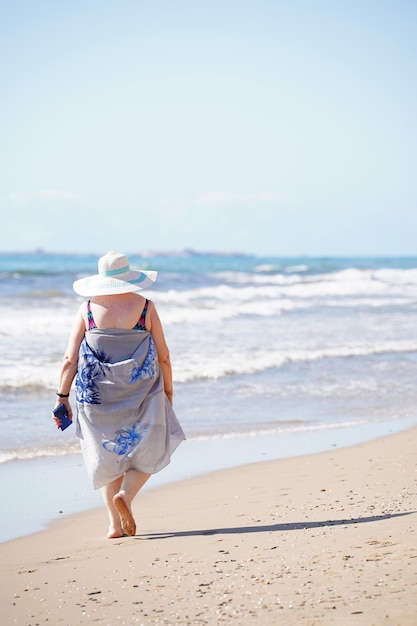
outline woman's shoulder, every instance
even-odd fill
[[[88,318],[87,317],[88,306],[89,300],[86,300],[81,303],[78,310],[78,314],[84,319]]]

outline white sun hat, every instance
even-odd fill
[[[149,287],[155,282],[157,275],[157,271],[139,270],[131,270],[128,259],[124,254],[111,251],[99,259],[98,264],[98,274],[76,280],[73,284],[73,288],[76,293],[80,295],[89,297],[103,295],[121,294],[140,291]]]

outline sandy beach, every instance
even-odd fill
[[[344,449],[223,470],[149,490],[138,496],[133,506],[139,530],[136,537],[106,540],[107,522],[104,508],[68,516],[53,523],[48,530],[0,544],[2,621],[6,624],[128,624],[248,624],[417,626],[417,477],[415,443],[417,432],[417,428]]]

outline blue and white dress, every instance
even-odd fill
[[[89,328],[81,345],[76,382],[77,414],[77,430],[86,467],[95,489],[102,487],[121,476],[130,468],[151,474],[158,472],[169,464],[171,455],[185,437],[184,433],[164,391],[163,377],[158,362],[157,352],[150,332],[145,329],[144,322],[148,301],[137,325],[132,330],[118,329],[98,329],[95,325],[88,302]]]

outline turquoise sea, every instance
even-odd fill
[[[211,446],[212,470],[234,455],[239,463],[238,449],[249,451],[249,455],[263,441],[268,458],[288,454],[288,441],[293,454],[349,443],[416,424],[417,336],[415,318],[417,311],[417,258],[286,258],[228,254],[199,254],[195,252],[138,254],[127,251],[132,266],[158,270],[158,281],[146,295],[155,301],[165,330],[173,364],[175,410],[188,436],[184,448]],[[43,462],[43,468],[60,462],[67,463],[79,451],[74,431],[57,432],[51,420],[58,375],[70,327],[81,300],[72,290],[72,281],[84,275],[96,273],[98,256],[76,255],[36,254],[0,254],[0,342],[2,357],[0,364],[0,479],[9,480],[12,467],[19,476],[25,463]],[[195,458],[184,463],[199,463]],[[183,472],[193,472],[188,465]]]

